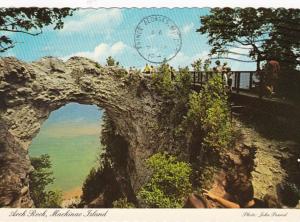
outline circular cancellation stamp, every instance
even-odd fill
[[[135,47],[140,56],[146,60],[152,63],[161,63],[165,61],[169,61],[175,57],[180,50],[182,45],[182,40],[181,33],[179,29],[173,21],[169,18],[165,16],[161,15],[152,15],[145,17],[140,21],[135,30],[134,41]]]

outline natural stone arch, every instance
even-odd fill
[[[71,102],[75,102],[83,104],[96,105],[106,110],[108,116],[113,120],[116,127],[116,132],[128,142],[128,155],[130,160],[129,179],[133,190],[137,190],[143,182],[145,176],[143,162],[153,151],[152,146],[158,144],[160,136],[155,134],[155,127],[160,109],[159,104],[159,98],[151,92],[148,80],[144,78],[136,71],[129,71],[116,67],[101,67],[96,63],[86,58],[74,57],[65,62],[54,58],[48,57],[32,63],[22,62],[14,58],[9,57],[0,59],[0,169],[0,206],[17,207],[31,207],[32,203],[28,190],[28,174],[30,170],[30,162],[28,156],[28,148],[32,140],[38,132],[42,124],[48,117],[51,112]]]

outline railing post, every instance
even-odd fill
[[[240,72],[237,72],[237,93],[239,93],[240,89]]]
[[[252,89],[253,77],[253,72],[250,72],[249,86],[250,91]]]
[[[263,96],[264,84],[264,74],[262,70],[258,71],[260,73],[258,73],[260,78],[258,79],[260,79],[259,84],[259,97],[261,100]]]
[[[201,70],[200,75],[200,84],[202,88],[203,78],[203,72]]]
[[[237,89],[237,74],[238,73],[234,72],[234,87],[236,91]]]

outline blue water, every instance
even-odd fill
[[[103,113],[97,106],[89,105],[82,105],[75,103],[71,103],[57,110],[52,112],[48,119],[44,123],[39,133],[33,140],[29,150],[29,156],[39,156],[42,154],[49,154],[52,164],[52,168],[55,178],[55,182],[47,188],[54,189],[59,189],[63,191],[69,191],[76,188],[81,187],[91,168],[97,164],[97,159],[101,149],[100,138],[101,124],[101,120]]]

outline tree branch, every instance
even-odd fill
[[[219,59],[227,59],[236,61],[250,63],[255,62],[257,61],[249,60],[243,60],[230,57],[217,57],[213,58],[210,58],[214,60]]]
[[[237,48],[241,49],[245,49],[249,50],[252,48],[250,48],[239,46],[232,44],[226,44],[223,46]]]
[[[0,31],[14,32],[18,33],[22,33],[27,34],[32,36],[36,36],[42,33],[42,29],[39,29],[41,30],[37,33],[32,33],[25,31],[20,30],[16,30],[5,28],[0,28]]]
[[[225,53],[232,54],[245,56],[249,56],[249,54],[240,53],[231,51],[227,50],[229,51],[216,51],[216,53],[222,53],[227,54]]]

